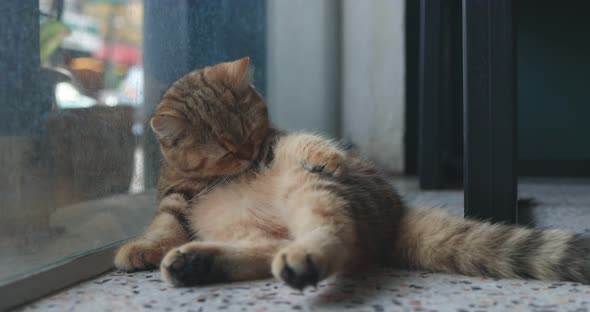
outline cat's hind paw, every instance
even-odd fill
[[[280,251],[275,257],[272,264],[272,272],[275,277],[276,278],[284,282],[291,287],[301,291],[308,286],[316,286],[319,281],[324,277],[317,257],[296,246],[290,246]]]

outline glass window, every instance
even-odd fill
[[[143,1],[56,0],[26,1],[13,1],[3,4],[3,16],[10,20],[0,25],[2,40],[15,40],[13,45],[0,45],[3,58],[18,81],[13,81],[4,76],[0,81],[0,97],[12,100],[1,105],[2,126],[0,138],[0,285],[64,260],[89,253],[98,248],[136,235],[153,216],[155,191],[145,187],[143,135],[144,130],[143,9]]]

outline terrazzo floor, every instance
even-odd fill
[[[317,288],[298,292],[272,280],[227,284],[196,288],[172,288],[162,281],[159,272],[144,272],[129,274],[117,271],[109,273],[23,307],[18,311],[257,311],[372,311],[376,312],[411,311],[574,311],[590,311],[590,286],[575,283],[488,279],[424,272],[413,272],[390,269],[379,269],[372,272],[353,277],[339,276],[320,283]],[[590,180],[537,180],[524,180],[520,185],[519,197],[532,199],[537,205],[526,212],[527,222],[540,227],[558,227],[580,232],[590,232]],[[446,209],[455,214],[462,214],[463,198],[461,191],[422,192],[417,190],[416,181],[411,179],[403,179],[394,183],[410,204],[431,206]]]
[[[412,272],[385,269],[355,277],[339,277],[320,283],[317,288],[299,292],[272,281],[249,282],[198,288],[171,288],[162,281],[158,272],[146,272],[131,274],[120,272],[111,273],[26,307],[23,311],[190,311],[198,312],[215,311],[369,311],[379,312],[410,311],[584,311],[590,310],[590,287],[572,283],[546,283],[535,281],[497,280],[420,272]]]

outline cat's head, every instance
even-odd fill
[[[249,68],[249,57],[195,70],[175,82],[164,94],[150,122],[153,130],[160,143],[163,158],[170,165],[187,174],[200,177],[233,175],[238,174],[251,167],[258,155],[261,146],[269,131],[268,113],[264,101],[251,84],[251,72]]]

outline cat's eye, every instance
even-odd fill
[[[219,158],[221,159],[225,159],[229,157],[233,154],[232,152],[228,152],[226,153],[221,157]]]

